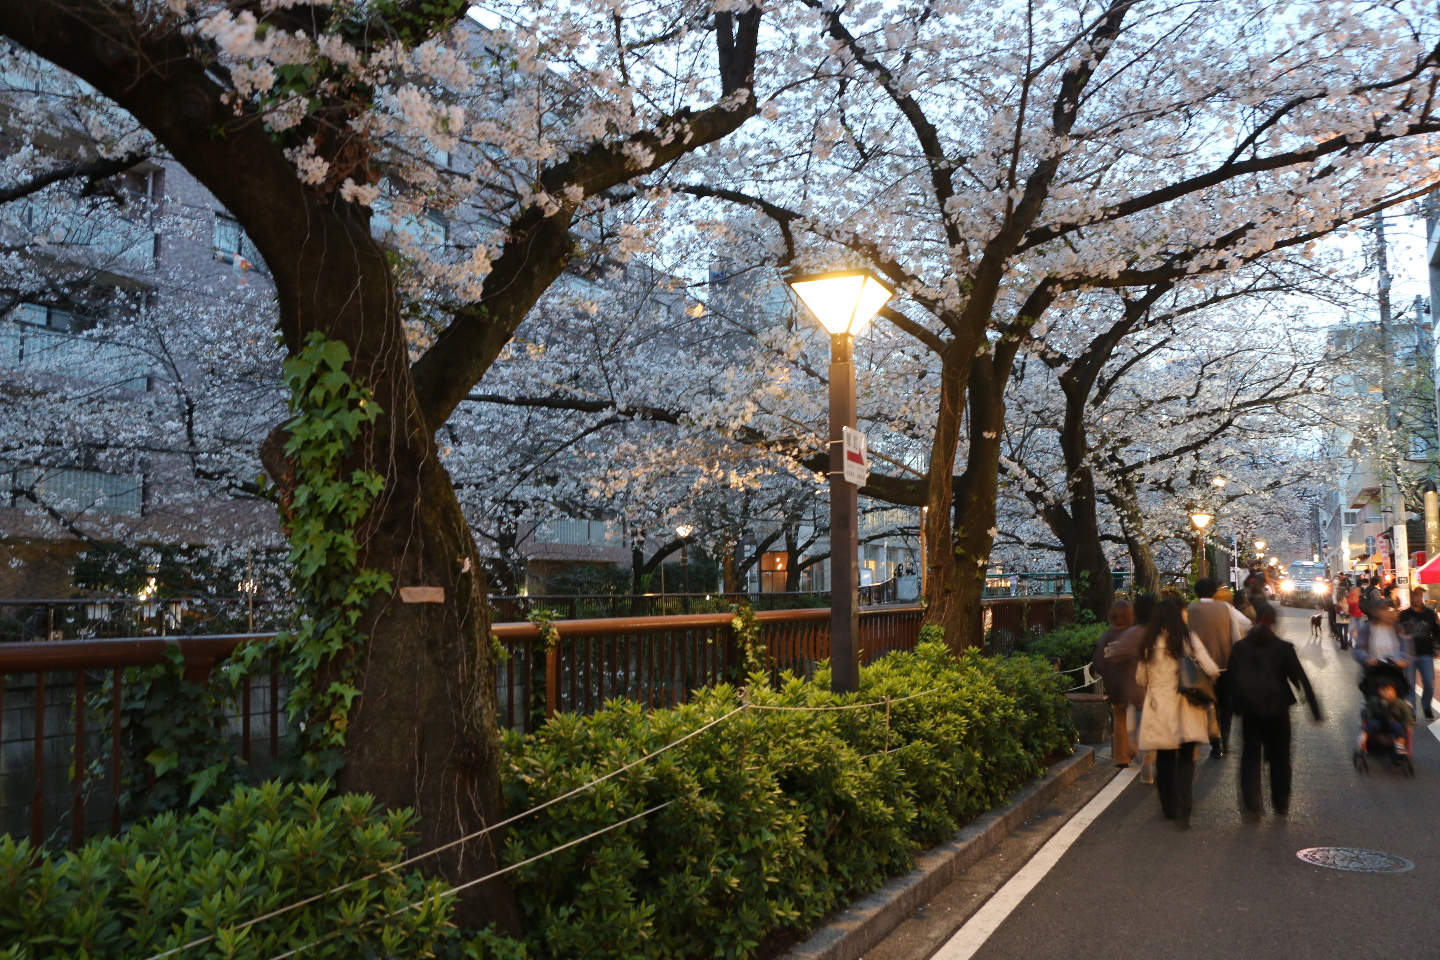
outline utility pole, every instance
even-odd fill
[[[1376,247],[1376,262],[1378,274],[1377,295],[1379,311],[1381,354],[1381,384],[1390,444],[1394,442],[1397,424],[1392,385],[1393,350],[1392,345],[1392,318],[1390,296],[1391,281],[1382,214],[1376,213],[1374,220]],[[1391,514],[1394,571],[1398,598],[1402,606],[1408,605],[1410,579],[1407,520],[1404,498],[1396,479],[1400,451],[1395,451],[1395,459],[1387,456],[1384,464],[1385,490],[1382,511]]]

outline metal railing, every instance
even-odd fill
[[[163,664],[171,647],[182,654],[187,679],[210,683],[226,700],[224,732],[236,751],[260,776],[281,753],[288,731],[286,712],[289,684],[283,664],[270,660],[264,673],[242,680],[232,692],[229,679],[212,678],[212,668],[245,643],[269,640],[269,634],[194,636],[0,643],[0,832],[29,836],[37,843],[78,843],[87,835],[120,828],[125,771],[121,765],[121,698],[129,668]],[[547,644],[537,623],[496,623],[492,629],[501,650],[496,669],[497,722],[504,727],[528,733],[559,712],[592,713],[614,698],[628,699],[656,709],[686,702],[696,689],[716,682],[741,680],[746,659],[729,612],[649,617],[618,617],[551,622],[555,641]],[[785,671],[808,677],[830,655],[829,608],[757,611],[761,666],[774,677]],[[925,610],[920,605],[866,607],[859,612],[861,663],[916,646]],[[985,601],[975,635],[977,640],[991,629],[1022,631],[1053,626],[1069,618],[1069,597]],[[96,773],[93,760],[108,751],[106,770]]]
[[[1069,595],[1073,592],[1070,578],[1067,572],[1039,572],[1041,573],[987,574],[985,579],[984,598],[1023,597],[1052,597]],[[1129,589],[1131,574],[1127,571],[1111,571],[1113,590],[1120,591]]]
[[[558,619],[570,620],[714,613],[726,613],[739,602],[748,603],[755,611],[829,607],[829,592],[711,593],[681,593],[668,592],[640,594],[543,595],[503,595],[487,597],[496,623],[524,622],[534,610],[549,610],[559,614]]]
[[[0,643],[0,832],[29,836],[36,844],[61,838],[75,844],[96,832],[120,830],[124,781],[122,745],[122,705],[127,683],[126,669],[163,664],[172,646],[184,657],[185,679],[205,683],[214,664],[230,656],[241,643],[269,636],[233,636],[73,640],[44,643]],[[223,733],[232,741],[237,755],[258,772],[267,768],[277,757],[288,726],[281,706],[290,686],[272,659],[267,671],[246,677],[228,700]],[[86,758],[98,758],[108,752],[102,771]],[[266,743],[263,759],[255,748]]]
[[[290,601],[245,596],[237,597],[199,597],[152,599],[121,597],[65,599],[0,599],[0,642],[6,643],[42,640],[71,640],[180,635],[190,636],[269,632],[283,628],[293,614],[294,606]]]

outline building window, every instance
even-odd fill
[[[1353,526],[1359,523],[1360,513],[1358,510],[1345,510],[1343,513],[1342,523],[1346,526]]]
[[[13,319],[20,322],[63,332],[78,332],[89,328],[93,323],[87,318],[79,314],[53,307],[24,303],[17,306],[12,314]]]
[[[569,545],[613,545],[620,533],[618,524],[612,521],[561,518],[549,525],[543,526],[538,530],[535,539],[538,543],[549,543]]]
[[[254,269],[265,273],[265,265],[253,243],[236,220],[226,215],[217,213],[214,221],[213,236],[214,257],[217,261],[229,264],[240,270]]]
[[[23,507],[36,502],[66,514],[95,513],[135,516],[142,515],[143,499],[143,481],[139,476],[116,475],[93,471],[44,467],[23,466],[12,470],[11,506]]]

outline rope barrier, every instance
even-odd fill
[[[868,703],[831,706],[796,706],[749,704],[749,709],[788,711],[807,711],[816,712],[857,709],[870,707],[885,706],[928,695],[937,691],[941,688],[934,688],[926,691],[900,698],[888,698],[884,700]]]
[[[581,837],[543,852],[525,860],[478,878],[448,889],[434,896],[410,903],[398,910],[392,910],[386,917],[373,919],[364,923],[373,923],[381,919],[390,919],[400,912],[417,908],[432,900],[453,896],[464,890],[584,842],[649,815],[672,804],[674,800],[663,803]],[[337,931],[284,953],[272,956],[267,960],[287,960],[304,950],[335,938],[345,931]]]
[[[587,790],[645,762],[721,723],[746,709],[745,704],[638,759],[556,797],[497,823],[397,863],[384,869],[254,918],[230,929],[238,931],[324,899],[385,874],[391,873],[505,826]],[[204,945],[214,940],[216,935],[211,934],[149,957],[145,960],[162,960],[196,946]]]
[[[887,710],[887,753],[888,749],[888,717],[890,705],[935,693],[941,688],[933,688],[916,694],[866,703],[829,706],[797,706],[744,703],[720,717],[673,741],[635,760],[562,794],[501,821],[399,862],[384,869],[258,916],[228,929],[239,931],[340,893],[385,874],[391,873],[494,831],[586,791],[661,754],[748,709],[817,712],[858,709],[885,706]],[[191,948],[214,941],[217,935],[211,934],[150,956],[144,960],[164,960]],[[532,861],[526,861],[455,888],[459,890],[491,878]],[[589,838],[582,838],[566,846],[570,846]]]

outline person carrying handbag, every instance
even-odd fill
[[[1197,744],[1209,741],[1208,710],[1204,702],[1207,686],[1201,676],[1213,681],[1221,672],[1202,642],[1190,632],[1185,617],[1185,608],[1179,600],[1166,598],[1156,605],[1141,645],[1135,681],[1146,688],[1146,698],[1140,726],[1139,749],[1156,751],[1156,783],[1163,814],[1181,829],[1188,829],[1193,805],[1193,776]]]

